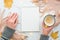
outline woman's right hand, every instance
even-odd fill
[[[57,13],[56,16],[56,22],[53,26],[46,28],[45,29],[45,24],[44,23],[42,24],[43,28],[42,33],[43,31],[43,35],[48,35],[52,29],[60,24],[60,13]]]

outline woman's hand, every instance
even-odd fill
[[[52,26],[50,27],[48,27],[46,28],[44,23],[43,22],[42,27],[43,25],[42,34],[47,36],[53,28]]]
[[[6,19],[5,21],[6,25],[7,26],[12,29],[15,29],[18,22],[18,17],[17,13],[12,13],[14,14],[9,15]]]
[[[45,24],[44,23],[42,24],[43,28],[42,32],[44,36],[45,35],[48,35],[52,29],[60,24],[60,13],[59,11],[56,15],[56,22],[53,26],[46,28],[45,29]]]

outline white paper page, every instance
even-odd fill
[[[39,31],[39,21],[40,19],[39,14],[38,7],[27,7],[29,8],[25,7],[23,8],[22,9],[22,31]]]

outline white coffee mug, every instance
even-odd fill
[[[55,19],[55,15],[48,14],[50,15],[46,15],[44,18],[44,21],[45,25],[50,26],[54,25],[56,21]]]

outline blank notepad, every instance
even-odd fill
[[[40,19],[39,14],[38,7],[26,7],[22,8],[22,31],[39,31],[39,21]]]

